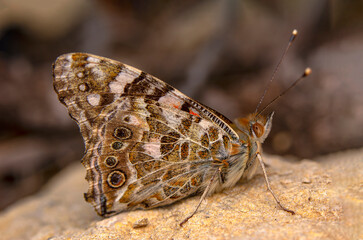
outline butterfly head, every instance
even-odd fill
[[[274,113],[273,112],[266,116],[253,114],[248,115],[246,118],[239,118],[235,120],[236,125],[240,131],[241,130],[244,134],[246,134],[251,137],[256,141],[263,143],[264,141],[267,137],[271,129],[272,125],[272,118]]]

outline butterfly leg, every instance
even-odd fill
[[[260,153],[257,153],[256,156],[258,159],[263,171],[265,179],[266,184],[268,189],[274,198],[277,203],[280,207],[282,209],[287,212],[292,213],[290,214],[295,214],[295,212],[283,206],[275,195],[270,186],[269,180],[267,175],[264,163],[262,157]]]
[[[199,208],[202,202],[205,198],[207,195],[209,191],[211,186],[215,180],[216,177],[220,171],[220,169],[218,169],[213,175],[211,178],[209,183],[205,189],[200,199],[198,204],[193,212],[187,217],[179,224],[181,228],[190,218],[192,218]]]

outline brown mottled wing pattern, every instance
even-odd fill
[[[86,147],[86,152],[82,162],[87,170],[86,178],[89,183],[89,189],[85,196],[88,201],[93,204],[97,212],[104,217],[121,211],[139,208],[149,208],[165,205],[190,195],[204,188],[222,160],[230,157],[232,144],[238,144],[238,136],[230,126],[231,122],[220,114],[187,97],[177,90],[158,79],[139,70],[116,61],[84,53],[72,53],[59,56],[54,65],[54,87],[61,102],[67,106],[70,115],[79,125]]]

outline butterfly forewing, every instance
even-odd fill
[[[169,204],[203,189],[215,170],[220,167],[219,162],[230,157],[233,144],[240,144],[236,132],[229,126],[231,122],[222,115],[189,98],[166,83],[148,74],[127,65],[108,59],[84,53],[71,53],[59,57],[54,65],[54,87],[61,102],[65,104],[72,118],[77,121],[86,145],[86,152],[82,161],[87,170],[86,178],[90,184],[86,199],[93,204],[99,215],[111,215],[116,212],[137,208],[149,208]]]

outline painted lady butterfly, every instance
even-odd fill
[[[92,204],[99,215],[110,216],[122,211],[136,209],[147,209],[169,204],[198,192],[204,192],[196,210],[206,195],[222,189],[234,186],[241,178],[251,178],[259,160],[265,172],[259,148],[270,132],[273,113],[266,117],[254,114],[233,122],[214,110],[190,98],[164,82],[144,72],[122,63],[109,59],[85,53],[71,53],[59,56],[53,66],[54,88],[60,100],[68,109],[70,115],[78,124],[85,143],[86,151],[82,161],[87,170],[86,178],[89,183],[89,189],[85,196],[86,200]],[[293,212],[283,207],[274,196],[278,204],[286,211]],[[194,212],[181,223],[185,223],[195,212]],[[267,186],[271,192],[266,176]]]

